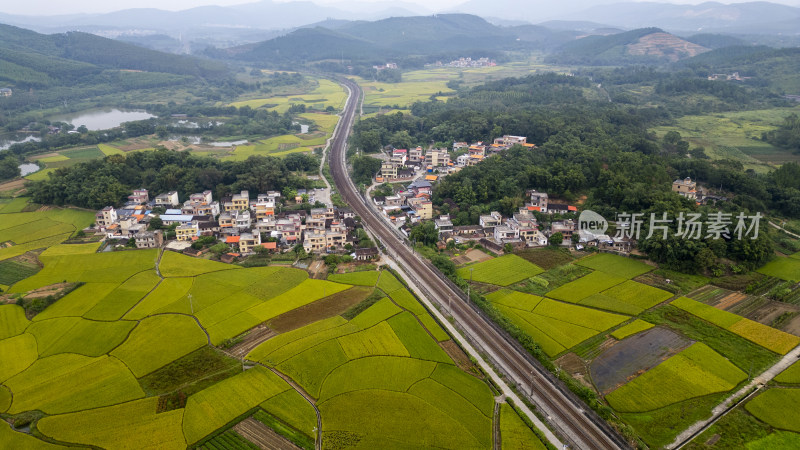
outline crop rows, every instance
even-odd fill
[[[735,314],[706,305],[687,298],[682,297],[673,301],[672,305],[691,313],[701,318],[747,339],[778,354],[785,354],[795,347],[800,344],[800,337],[795,336],[739,316]]]

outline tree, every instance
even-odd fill
[[[560,232],[556,232],[551,235],[549,239],[549,244],[553,246],[558,246],[562,244],[563,242],[563,234]]]
[[[426,221],[414,226],[411,230],[409,237],[414,241],[419,242],[425,245],[434,245],[438,240],[438,231],[435,227],[435,224],[431,221]]]
[[[152,217],[150,221],[148,229],[152,231],[153,230],[158,230],[163,228],[163,222],[161,218],[159,217]]]

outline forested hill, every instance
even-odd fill
[[[626,32],[604,36],[590,36],[569,42],[560,47],[549,59],[554,62],[576,64],[599,65],[638,64],[647,63],[665,63],[691,57],[706,52],[708,48],[680,38],[657,28],[642,28]]]
[[[50,84],[55,80],[68,80],[87,75],[99,73],[106,69],[114,69],[194,76],[205,78],[221,78],[227,76],[228,70],[224,64],[194,57],[168,54],[81,32],[47,35],[7,25],[0,24],[0,79],[14,83],[19,83],[20,86]]]
[[[380,60],[412,55],[440,55],[455,52],[463,56],[472,52],[498,52],[511,49],[552,47],[573,38],[569,33],[554,31],[541,27],[498,27],[477,16],[462,14],[443,14],[434,16],[398,17],[371,22],[362,21],[352,22],[332,29],[320,27],[300,29],[281,37],[255,44],[214,52],[215,56],[226,56],[249,61],[263,61],[266,57],[274,61],[303,62],[330,59],[344,59],[361,61],[375,59]],[[475,54],[472,57],[488,56]]]

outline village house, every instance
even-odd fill
[[[464,148],[468,148],[469,146],[470,145],[466,142],[454,142],[452,147],[453,151],[458,151]]]
[[[434,169],[438,167],[447,167],[450,163],[450,155],[446,149],[431,149],[426,153],[424,162],[425,166],[429,167]]]
[[[379,252],[377,247],[372,247],[368,248],[359,248],[355,250],[355,254],[354,258],[358,261],[366,261],[378,258]]]
[[[535,190],[529,190],[528,193],[530,200],[530,206],[537,207],[539,208],[538,211],[546,213],[548,208],[549,197],[547,193],[543,192],[539,192]]]
[[[160,230],[153,231],[142,231],[138,233],[134,236],[135,241],[137,249],[160,248],[163,244],[163,232]]]
[[[160,194],[155,197],[155,205],[158,206],[167,208],[170,207],[174,207],[180,205],[179,198],[177,191],[171,191],[166,193]]]
[[[449,233],[453,231],[453,224],[451,220],[449,215],[442,215],[434,220],[435,226],[441,236],[442,233]]]
[[[247,229],[251,228],[251,215],[249,210],[234,210],[221,213],[219,217],[219,224],[220,228],[228,228]]]
[[[13,95],[13,93],[12,89],[8,88],[0,88],[0,96],[5,97],[9,97]]]
[[[200,193],[191,194],[189,200],[185,201],[181,210],[182,214],[198,216],[206,216],[204,215],[216,216],[220,214],[220,207],[218,202],[212,200],[212,192],[208,190]]]
[[[256,220],[261,220],[275,215],[276,198],[267,194],[259,194],[256,201],[252,203],[251,208],[255,215]]]
[[[149,194],[147,189],[135,189],[132,194],[128,196],[129,203],[140,205],[145,204],[149,202]]]
[[[679,179],[675,180],[672,184],[672,191],[677,193],[680,195],[692,200],[695,200],[697,197],[697,184],[694,180],[693,182],[689,176],[684,179]]]
[[[194,238],[199,236],[199,227],[197,222],[190,222],[180,225],[175,228],[176,238],[179,241],[190,241]]]
[[[487,215],[481,215],[479,218],[479,225],[488,233],[493,233],[495,227],[501,224],[502,220],[502,216],[498,211],[494,211]]]
[[[230,201],[225,201],[223,204],[223,210],[227,212],[238,210],[247,210],[250,208],[249,191],[244,190],[237,194],[233,194],[230,199]]]
[[[111,206],[106,206],[101,210],[96,213],[95,217],[95,221],[96,225],[101,231],[105,231],[109,227],[117,222],[118,218],[116,210]]]
[[[556,233],[561,233],[565,242],[569,242],[572,238],[573,233],[577,230],[576,222],[571,219],[567,220],[552,222],[550,228],[550,236]]]
[[[408,162],[410,163],[417,164],[422,163],[424,159],[423,152],[423,148],[420,146],[409,150],[408,155]]]
[[[193,219],[193,215],[188,215],[180,214],[180,210],[168,210],[167,213],[160,215],[162,222],[165,226],[169,226],[175,224],[185,224],[191,222]]]
[[[417,215],[421,219],[425,220],[429,220],[433,218],[433,213],[432,202],[425,196],[423,195],[419,197],[414,197],[410,198],[406,201],[408,205]]]
[[[238,242],[240,253],[248,253],[252,252],[254,247],[261,245],[261,237],[259,233],[251,233],[242,233],[239,237],[239,242]]]

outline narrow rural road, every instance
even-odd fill
[[[412,251],[398,232],[389,228],[368,206],[365,199],[360,195],[349,177],[345,160],[347,141],[358,108],[361,91],[356,83],[347,79],[337,80],[351,92],[332,141],[330,162],[331,170],[336,185],[344,200],[362,220],[365,227],[385,246],[387,255],[395,261],[409,277],[409,282],[422,288],[426,298],[444,307],[450,307],[453,318],[469,339],[503,371],[521,390],[525,390],[528,397],[547,418],[550,423],[571,447],[585,449],[616,449],[628,447],[627,442],[584,404],[514,340],[482,314],[465,296],[463,292],[445,278],[428,262],[422,259]]]

